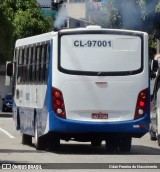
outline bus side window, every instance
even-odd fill
[[[41,85],[42,82],[41,77],[41,73],[42,67],[41,69],[42,57],[42,44],[39,48],[39,64],[38,77],[38,81]]]
[[[18,62],[18,77],[17,80],[19,85],[22,81],[23,69],[23,65],[22,67],[23,63],[23,58],[24,50],[22,47],[20,50]]]
[[[16,80],[17,76],[17,69],[18,65],[16,62],[14,66],[15,67],[14,70],[13,85],[12,90],[13,97],[15,93],[15,92],[14,88],[15,89]],[[18,62],[19,54],[19,48],[16,48],[15,51],[14,57],[14,61]]]
[[[24,85],[27,81],[27,71],[28,57],[28,49],[29,51],[28,47],[25,47],[24,51],[24,55],[23,68],[23,76],[22,77]]]
[[[22,62],[21,66],[22,70],[21,77],[21,82],[19,83],[23,84],[24,80],[24,72],[25,74],[24,65],[24,51],[25,49],[23,47],[22,52],[22,57],[21,55]]]
[[[20,77],[20,70],[19,63],[20,59],[21,49],[19,49],[19,55],[17,61],[17,83],[19,83]]]
[[[14,61],[18,61],[19,53],[19,48],[15,49]]]
[[[33,50],[32,64],[32,81],[34,84],[36,77],[35,79],[36,75],[36,62],[35,64],[36,60],[36,45],[34,45]]]
[[[50,42],[48,42],[46,48],[46,60],[45,58],[46,63],[44,64],[46,64],[45,69],[45,83],[47,83],[48,79],[49,65],[50,49]]]
[[[45,80],[44,79],[45,67],[44,69],[45,61],[45,46],[47,45],[43,44],[42,46],[41,57],[41,66],[40,79],[40,80],[43,84]]]
[[[32,47],[33,46],[29,47],[28,54],[28,58],[27,71],[27,82],[29,82],[30,84],[31,80],[31,71],[32,63],[31,65],[32,55]]]
[[[40,53],[41,47],[39,46],[37,46],[37,50],[36,59],[36,63],[35,61],[36,65],[36,79],[35,77],[36,80],[37,85],[39,82],[39,77],[40,67],[39,69],[40,65]]]
[[[18,62],[19,56],[19,48],[16,48],[14,54],[14,61]],[[16,62],[14,72],[15,73],[15,77],[17,77],[17,68],[18,64]]]

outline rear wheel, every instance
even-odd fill
[[[54,133],[50,135],[49,142],[49,150],[52,151],[58,150],[60,146],[60,139],[56,133]]]
[[[36,150],[45,150],[47,148],[47,144],[45,138],[43,136],[39,137],[38,128],[37,120],[35,120],[35,144]]]
[[[122,152],[130,152],[131,148],[131,146],[132,138],[130,137],[123,137],[125,138],[121,138],[119,141],[119,151]]]
[[[150,137],[151,141],[156,141],[157,140],[156,133],[152,131],[150,131]]]
[[[22,136],[22,144],[27,145],[31,145],[32,143],[32,136],[28,135],[23,133]]]
[[[117,153],[118,152],[119,138],[115,137],[111,137],[107,139],[106,142],[106,149],[108,153]]]

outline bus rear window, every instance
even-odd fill
[[[128,72],[129,75],[132,72],[139,71],[142,67],[142,53],[141,51],[142,45],[141,37],[138,36],[126,35],[90,34],[82,34],[80,35],[62,35],[60,43],[60,60],[59,60],[61,71],[68,73],[77,74],[75,73],[84,74],[88,74],[86,73],[95,74],[100,72],[107,74],[118,73],[122,74]]]

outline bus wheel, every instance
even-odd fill
[[[117,153],[118,152],[119,138],[115,137],[111,137],[107,139],[106,142],[106,149],[108,153]]]
[[[157,140],[156,133],[156,131],[155,133],[153,127],[150,123],[150,132],[149,130],[150,138],[151,141],[156,141]]]
[[[131,148],[132,137],[123,137],[125,138],[121,138],[119,144],[119,151],[122,152],[130,152]]]
[[[39,137],[38,131],[38,127],[36,119],[35,122],[35,146],[36,150],[45,150],[47,147],[46,141],[43,136]]]
[[[52,151],[58,150],[58,149],[60,146],[60,138],[56,135],[58,134],[53,133],[55,134],[51,134],[50,136],[49,143],[49,150]]]
[[[25,145],[32,145],[32,136],[22,133],[22,144]]]
[[[157,140],[156,135],[156,133],[152,131],[150,131],[150,140],[152,141],[156,141]]]
[[[101,142],[103,141],[100,140],[92,140],[91,143],[92,146],[101,146]]]

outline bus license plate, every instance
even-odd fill
[[[92,119],[108,119],[108,114],[104,113],[92,113]]]

